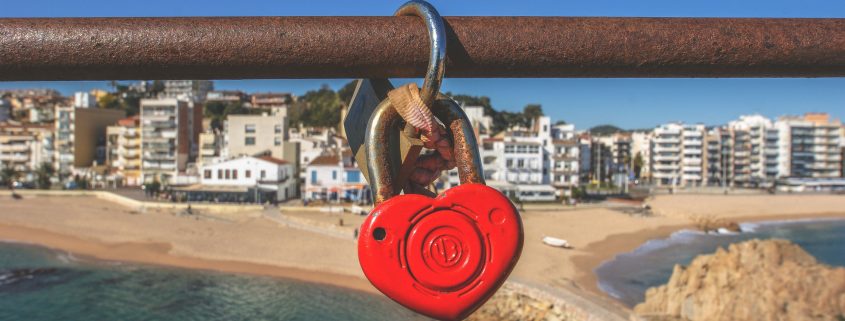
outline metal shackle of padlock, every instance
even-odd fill
[[[369,167],[376,206],[362,225],[358,240],[359,261],[366,276],[376,288],[398,303],[419,313],[441,320],[462,320],[488,300],[503,283],[514,267],[522,251],[523,233],[521,218],[511,201],[498,191],[485,185],[477,141],[470,123],[461,107],[451,99],[440,94],[431,105],[434,115],[448,127],[447,131],[452,142],[461,184],[446,191],[434,198],[417,194],[399,194],[392,178],[391,162],[397,161],[397,154],[389,149],[390,128],[400,124],[398,114],[387,100],[378,106],[368,125],[367,136]]]

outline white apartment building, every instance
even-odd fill
[[[51,126],[29,125],[6,123],[0,123],[0,169],[11,168],[23,174],[22,179],[26,181],[30,181],[34,179],[34,173],[44,162],[52,165],[53,141],[53,134],[54,130]]]
[[[316,157],[306,167],[304,172],[306,173],[304,199],[315,200],[338,201],[343,200],[368,203],[372,197],[369,188],[360,170],[355,166],[355,162],[350,150],[346,147],[341,154],[332,153]]]
[[[286,159],[285,154],[286,143],[288,140],[288,120],[285,113],[270,114],[265,113],[260,115],[229,115],[225,123],[224,130],[225,135],[224,144],[226,151],[225,156],[229,157],[248,156],[264,154],[281,159]]]
[[[842,163],[841,138],[842,124],[837,120],[831,120],[828,114],[822,113],[808,113],[801,117],[781,117],[774,125],[778,132],[778,177],[808,178],[830,178],[841,177],[842,171]]]
[[[651,155],[650,168],[651,176],[655,184],[672,186],[680,184],[681,160],[681,140],[681,136],[684,130],[680,123],[671,123],[662,125],[654,129],[652,135],[653,139],[650,144]]]
[[[209,80],[164,80],[164,91],[161,93],[160,98],[171,98],[194,102],[202,102],[206,99],[208,92],[214,90],[213,82]]]
[[[73,100],[73,106],[77,108],[92,108],[97,106],[97,102],[96,97],[87,92],[75,92]]]
[[[110,126],[106,128],[107,142],[107,164],[110,170],[110,175],[109,179],[117,185],[128,186],[138,186],[142,184],[141,165],[141,138],[140,117],[136,116],[131,117],[119,120],[116,125]]]
[[[551,172],[552,156],[554,149],[552,142],[550,117],[542,116],[534,120],[530,128],[513,128],[498,134],[494,137],[482,139],[480,147],[484,173],[488,185],[498,189],[510,197],[517,197],[524,201],[538,200],[554,200],[557,190],[551,186]],[[453,186],[459,183],[457,171],[453,170],[449,172],[449,185]]]
[[[703,169],[704,147],[704,125],[684,125],[681,137],[681,164],[680,162],[681,172],[680,181],[682,185],[689,186],[702,186],[705,177]]]
[[[142,162],[141,166],[143,183],[147,183],[156,180],[163,183],[168,183],[186,169],[190,151],[190,145],[189,110],[187,102],[172,98],[165,99],[143,99],[140,106]]]

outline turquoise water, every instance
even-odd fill
[[[619,255],[612,260],[604,263],[595,270],[599,280],[599,287],[605,292],[630,306],[634,306],[644,300],[644,293],[648,288],[665,284],[669,279],[675,264],[688,265],[697,255],[712,253],[719,247],[755,238],[764,239],[778,238],[789,240],[797,244],[816,257],[819,262],[834,266],[845,266],[845,220],[811,220],[772,222],[740,225],[745,232],[740,234],[706,234],[695,231],[681,231],[675,233],[667,239],[652,240],[642,245],[632,252]]]
[[[217,273],[78,259],[67,253],[29,245],[0,242],[0,320],[178,320],[182,321],[201,320],[428,320],[383,297],[335,287],[275,278]]]

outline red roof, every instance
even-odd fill
[[[277,164],[278,165],[283,165],[288,164],[288,162],[284,160],[279,159],[269,156],[261,156],[256,158],[273,163]]]
[[[139,119],[140,120],[138,115],[137,115],[129,117],[118,120],[117,124],[120,126],[129,127],[137,127],[139,123]]]
[[[332,154],[330,155],[322,155],[316,158],[309,163],[309,165],[339,165],[340,163],[340,158],[336,155]]]

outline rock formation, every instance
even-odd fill
[[[713,254],[700,256],[693,260],[688,267],[675,266],[672,276],[666,285],[649,289],[646,293],[646,301],[635,307],[635,312],[648,319],[659,320],[692,320],[696,321],[725,320],[824,320],[845,321],[845,268],[835,268],[817,263],[816,259],[797,245],[784,240],[752,240],[731,245],[727,251],[720,248]]]

